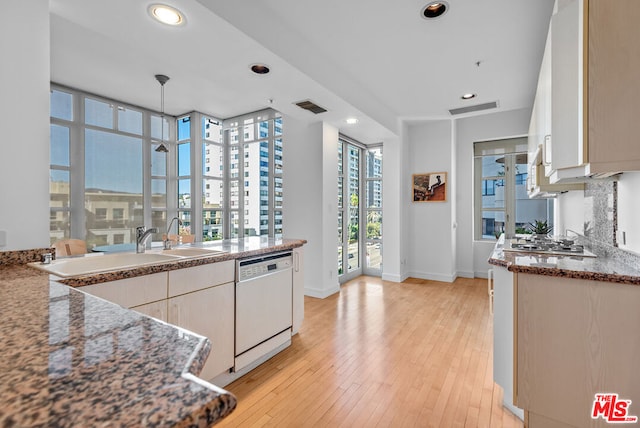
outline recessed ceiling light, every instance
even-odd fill
[[[422,18],[431,19],[439,17],[446,13],[448,11],[449,7],[447,3],[443,1],[433,1],[429,3],[422,9],[421,14]]]
[[[254,64],[250,66],[250,68],[254,73],[259,74],[267,74],[271,71],[267,65],[257,63],[259,64]]]
[[[354,124],[358,123],[358,119],[356,118],[347,118],[346,121],[347,124]]]
[[[184,24],[185,21],[184,16],[180,11],[170,6],[165,5],[161,4],[152,4],[148,10],[150,15],[155,19],[162,23],[169,25],[176,26]]]
[[[461,99],[466,100],[472,99],[476,97],[477,95],[473,93],[467,93],[463,95],[462,94]]]

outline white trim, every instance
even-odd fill
[[[305,295],[311,297],[316,298],[323,299],[332,295],[340,292],[340,287],[341,286],[337,285],[332,288],[327,290],[323,290],[319,289],[305,287],[304,291]]]
[[[421,279],[437,281],[442,282],[446,282],[450,283],[454,282],[457,277],[456,273],[449,275],[436,274],[425,272],[409,272],[409,276],[414,278]]]
[[[385,281],[400,283],[405,281],[405,280],[409,278],[409,276],[407,275],[389,274],[383,273],[382,276],[382,280]]]
[[[473,278],[477,277],[476,273],[472,272],[462,271],[458,271],[457,274],[458,277],[467,278]],[[485,276],[486,278],[486,274],[485,272]]]
[[[476,278],[480,278],[487,279],[488,277],[488,271],[486,270],[484,271],[477,271],[475,272],[475,276]]]

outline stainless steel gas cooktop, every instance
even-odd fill
[[[552,255],[565,255],[583,257],[598,257],[585,249],[583,245],[576,244],[573,240],[563,237],[548,237],[532,236],[523,238],[513,238],[505,239],[503,250],[509,252],[534,253]]]

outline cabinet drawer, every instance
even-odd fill
[[[103,283],[85,286],[78,289],[82,291],[128,308],[145,304],[167,298],[167,273],[159,273]]]
[[[235,265],[235,261],[227,261],[171,271],[169,273],[168,297],[172,297],[207,288],[213,286],[234,281]]]

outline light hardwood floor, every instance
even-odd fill
[[[501,405],[503,391],[492,381],[492,320],[489,313],[486,279],[459,279],[452,283],[410,279],[401,284],[363,276],[343,285],[340,293],[325,299],[305,298],[305,318],[299,334],[293,337],[292,346],[227,387],[239,400],[238,408],[218,425],[224,427],[410,427],[522,427],[522,423]]]

